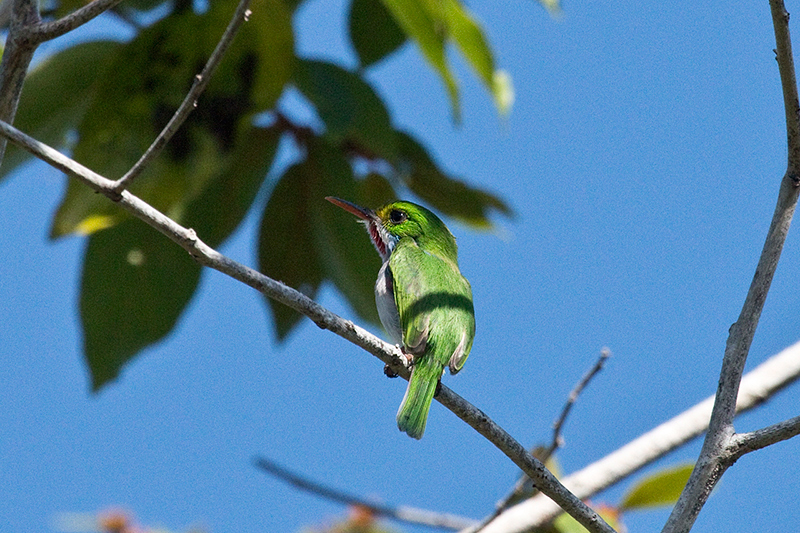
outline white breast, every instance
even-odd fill
[[[394,298],[393,289],[393,281],[388,260],[382,264],[375,286],[375,296],[376,304],[380,320],[393,342],[398,345],[402,345],[402,331],[399,314],[397,308]]]

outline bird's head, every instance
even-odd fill
[[[357,216],[365,225],[373,243],[384,262],[388,259],[401,238],[411,238],[422,248],[447,258],[455,260],[457,253],[455,239],[443,222],[431,211],[414,203],[402,201],[393,202],[374,210],[362,207],[345,200],[333,197],[325,197],[330,202]]]

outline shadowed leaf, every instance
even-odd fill
[[[201,239],[212,247],[216,247],[221,243],[235,230],[250,208],[270,168],[279,143],[281,132],[276,128],[260,128],[251,126],[237,145],[229,161],[229,165],[209,185],[197,199],[187,206],[183,223],[188,227],[195,229]]]
[[[141,32],[135,39],[118,50],[109,69],[116,74],[102,79],[79,127],[79,139],[74,152],[74,158],[112,180],[122,176],[140,157],[173,115],[212,51],[232,12],[233,2],[218,2],[202,15],[187,11],[167,17]],[[131,191],[172,217],[179,218],[185,208],[228,163],[227,159],[241,138],[240,132],[258,109],[273,105],[289,75],[292,58],[292,42],[288,15],[279,0],[255,0],[254,15],[234,41],[194,111],[159,156],[131,186]],[[88,219],[100,217],[107,226],[125,218],[124,212],[72,179],[54,220],[51,233],[54,237],[97,227],[84,223]]]
[[[309,170],[319,177],[319,195],[311,200],[314,208],[310,210],[312,216],[316,248],[327,278],[331,280],[361,318],[379,325],[374,293],[374,287],[380,265],[379,259],[363,226],[350,214],[323,200],[328,195],[361,202],[361,184],[354,179],[350,165],[339,152],[318,141],[309,148]]]
[[[349,164],[338,151],[327,144],[324,139],[309,139],[307,159],[289,168],[275,186],[261,221],[259,241],[259,264],[262,272],[295,288],[311,297],[325,280],[332,281],[361,318],[377,324],[378,320],[374,299],[374,284],[379,266],[378,256],[374,253],[367,234],[351,215],[325,202],[325,195],[359,199],[361,184],[354,179]],[[278,339],[283,339],[302,316],[282,304],[267,299],[274,318]]]
[[[196,289],[201,269],[184,250],[141,221],[131,219],[113,228],[98,232],[89,239],[83,269],[80,306],[84,337],[84,350],[91,376],[93,390],[97,390],[117,377],[122,367],[143,348],[161,339],[170,332]]]
[[[360,76],[330,63],[298,59],[293,79],[299,90],[313,103],[326,126],[326,135],[331,143],[369,158],[377,156],[392,161],[397,154],[397,143],[395,131],[392,127],[389,114],[381,100],[374,91]]]
[[[398,133],[401,156],[398,166],[400,177],[415,194],[443,213],[475,227],[487,229],[492,226],[488,216],[493,211],[497,211],[507,216],[512,216],[512,211],[502,200],[488,192],[471,187],[464,182],[448,176],[439,169],[422,146],[408,134]]]
[[[379,61],[396,50],[406,42],[406,35],[380,0],[352,0],[349,15],[349,34],[351,42],[358,56],[362,67],[367,67]]]
[[[68,133],[78,125],[91,99],[98,80],[103,78],[108,61],[123,44],[111,41],[98,41],[79,44],[52,55],[37,65],[26,78],[14,123],[16,127],[40,141],[57,148],[66,146]],[[32,155],[10,143],[1,168],[0,177],[5,176]]]
[[[317,195],[315,184],[309,176],[304,162],[288,168],[274,188],[261,218],[258,245],[259,270],[266,275],[296,289],[313,299],[324,277],[313,243],[313,233],[309,212],[309,199]],[[272,313],[275,330],[279,340],[283,340],[300,319],[302,315],[286,306],[271,299],[265,298]]]

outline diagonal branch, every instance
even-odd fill
[[[535,455],[545,464],[562,443],[561,431],[568,416],[577,399],[583,390],[597,374],[601,371],[611,354],[609,348],[603,348],[598,359],[591,369],[583,376],[570,393],[563,407],[560,415],[553,425],[553,436],[550,444],[541,454]],[[510,492],[501,500],[497,502],[494,512],[486,517],[477,527],[470,529],[471,533],[480,533],[484,527],[514,504],[525,498],[533,496],[533,489],[531,479],[523,473]]]
[[[459,530],[474,525],[474,521],[460,516],[430,511],[411,507],[382,505],[363,499],[309,480],[285,469],[270,460],[258,456],[253,462],[257,467],[274,476],[298,488],[327,499],[351,506],[357,506],[365,508],[377,516],[382,516],[409,523],[444,529]]]
[[[327,329],[373,354],[406,380],[410,375],[399,349],[383,341],[350,321],[343,319],[299,292],[221,254],[201,241],[193,230],[182,226],[128,191],[117,192],[113,181],[103,177],[41,142],[28,136],[7,123],[0,121],[0,135],[18,145],[57,169],[75,177],[96,191],[117,202],[120,207],[159,231],[185,249],[200,264],[219,271],[306,315],[321,328]],[[485,414],[443,384],[436,399],[498,448],[534,481],[537,488],[549,497],[587,529],[592,532],[610,533],[614,531],[599,515],[568,490],[536,459],[517,441]]]
[[[662,457],[700,435],[707,429],[714,400],[712,396],[637,438],[603,458],[562,480],[563,484],[577,496],[586,499],[634,474],[657,459]],[[787,386],[800,379],[800,341],[773,356],[748,373],[742,380],[737,405],[737,413],[747,411],[761,404]],[[509,509],[485,527],[482,533],[523,533],[545,524],[560,514],[561,510],[546,498],[538,495]]]
[[[541,456],[542,462],[547,462],[552,455],[562,444],[561,430],[569,414],[577,399],[584,389],[591,381],[603,368],[606,362],[611,355],[611,351],[607,348],[603,348],[598,359],[595,364],[581,379],[570,393],[559,417],[553,425],[553,435],[551,443]]]
[[[776,53],[782,84],[787,124],[788,156],[787,172],[781,181],[777,203],[757,267],[739,317],[731,327],[724,354],[717,392],[708,431],[695,467],[663,530],[664,533],[688,533],[714,487],[730,464],[723,461],[725,449],[734,433],[733,422],[739,385],[747,357],[759,320],[783,247],[797,203],[800,181],[798,174],[800,159],[800,126],[798,122],[798,96],[788,23],[789,17],[782,0],[770,0],[776,43]]]
[[[248,8],[250,0],[240,0],[236,10],[215,49],[209,58],[201,73],[196,76],[192,86],[181,104],[173,116],[151,145],[132,168],[123,176],[115,182],[114,191],[119,194],[129,186],[131,182],[143,172],[146,167],[161,151],[187,118],[191,112],[197,105],[197,100],[207,86],[214,71],[226,52],[241,25],[248,19],[250,12]]]

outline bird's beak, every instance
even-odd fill
[[[370,209],[364,208],[345,200],[339,198],[328,196],[325,199],[337,206],[347,211],[365,221],[372,221],[375,217],[375,212]]]

